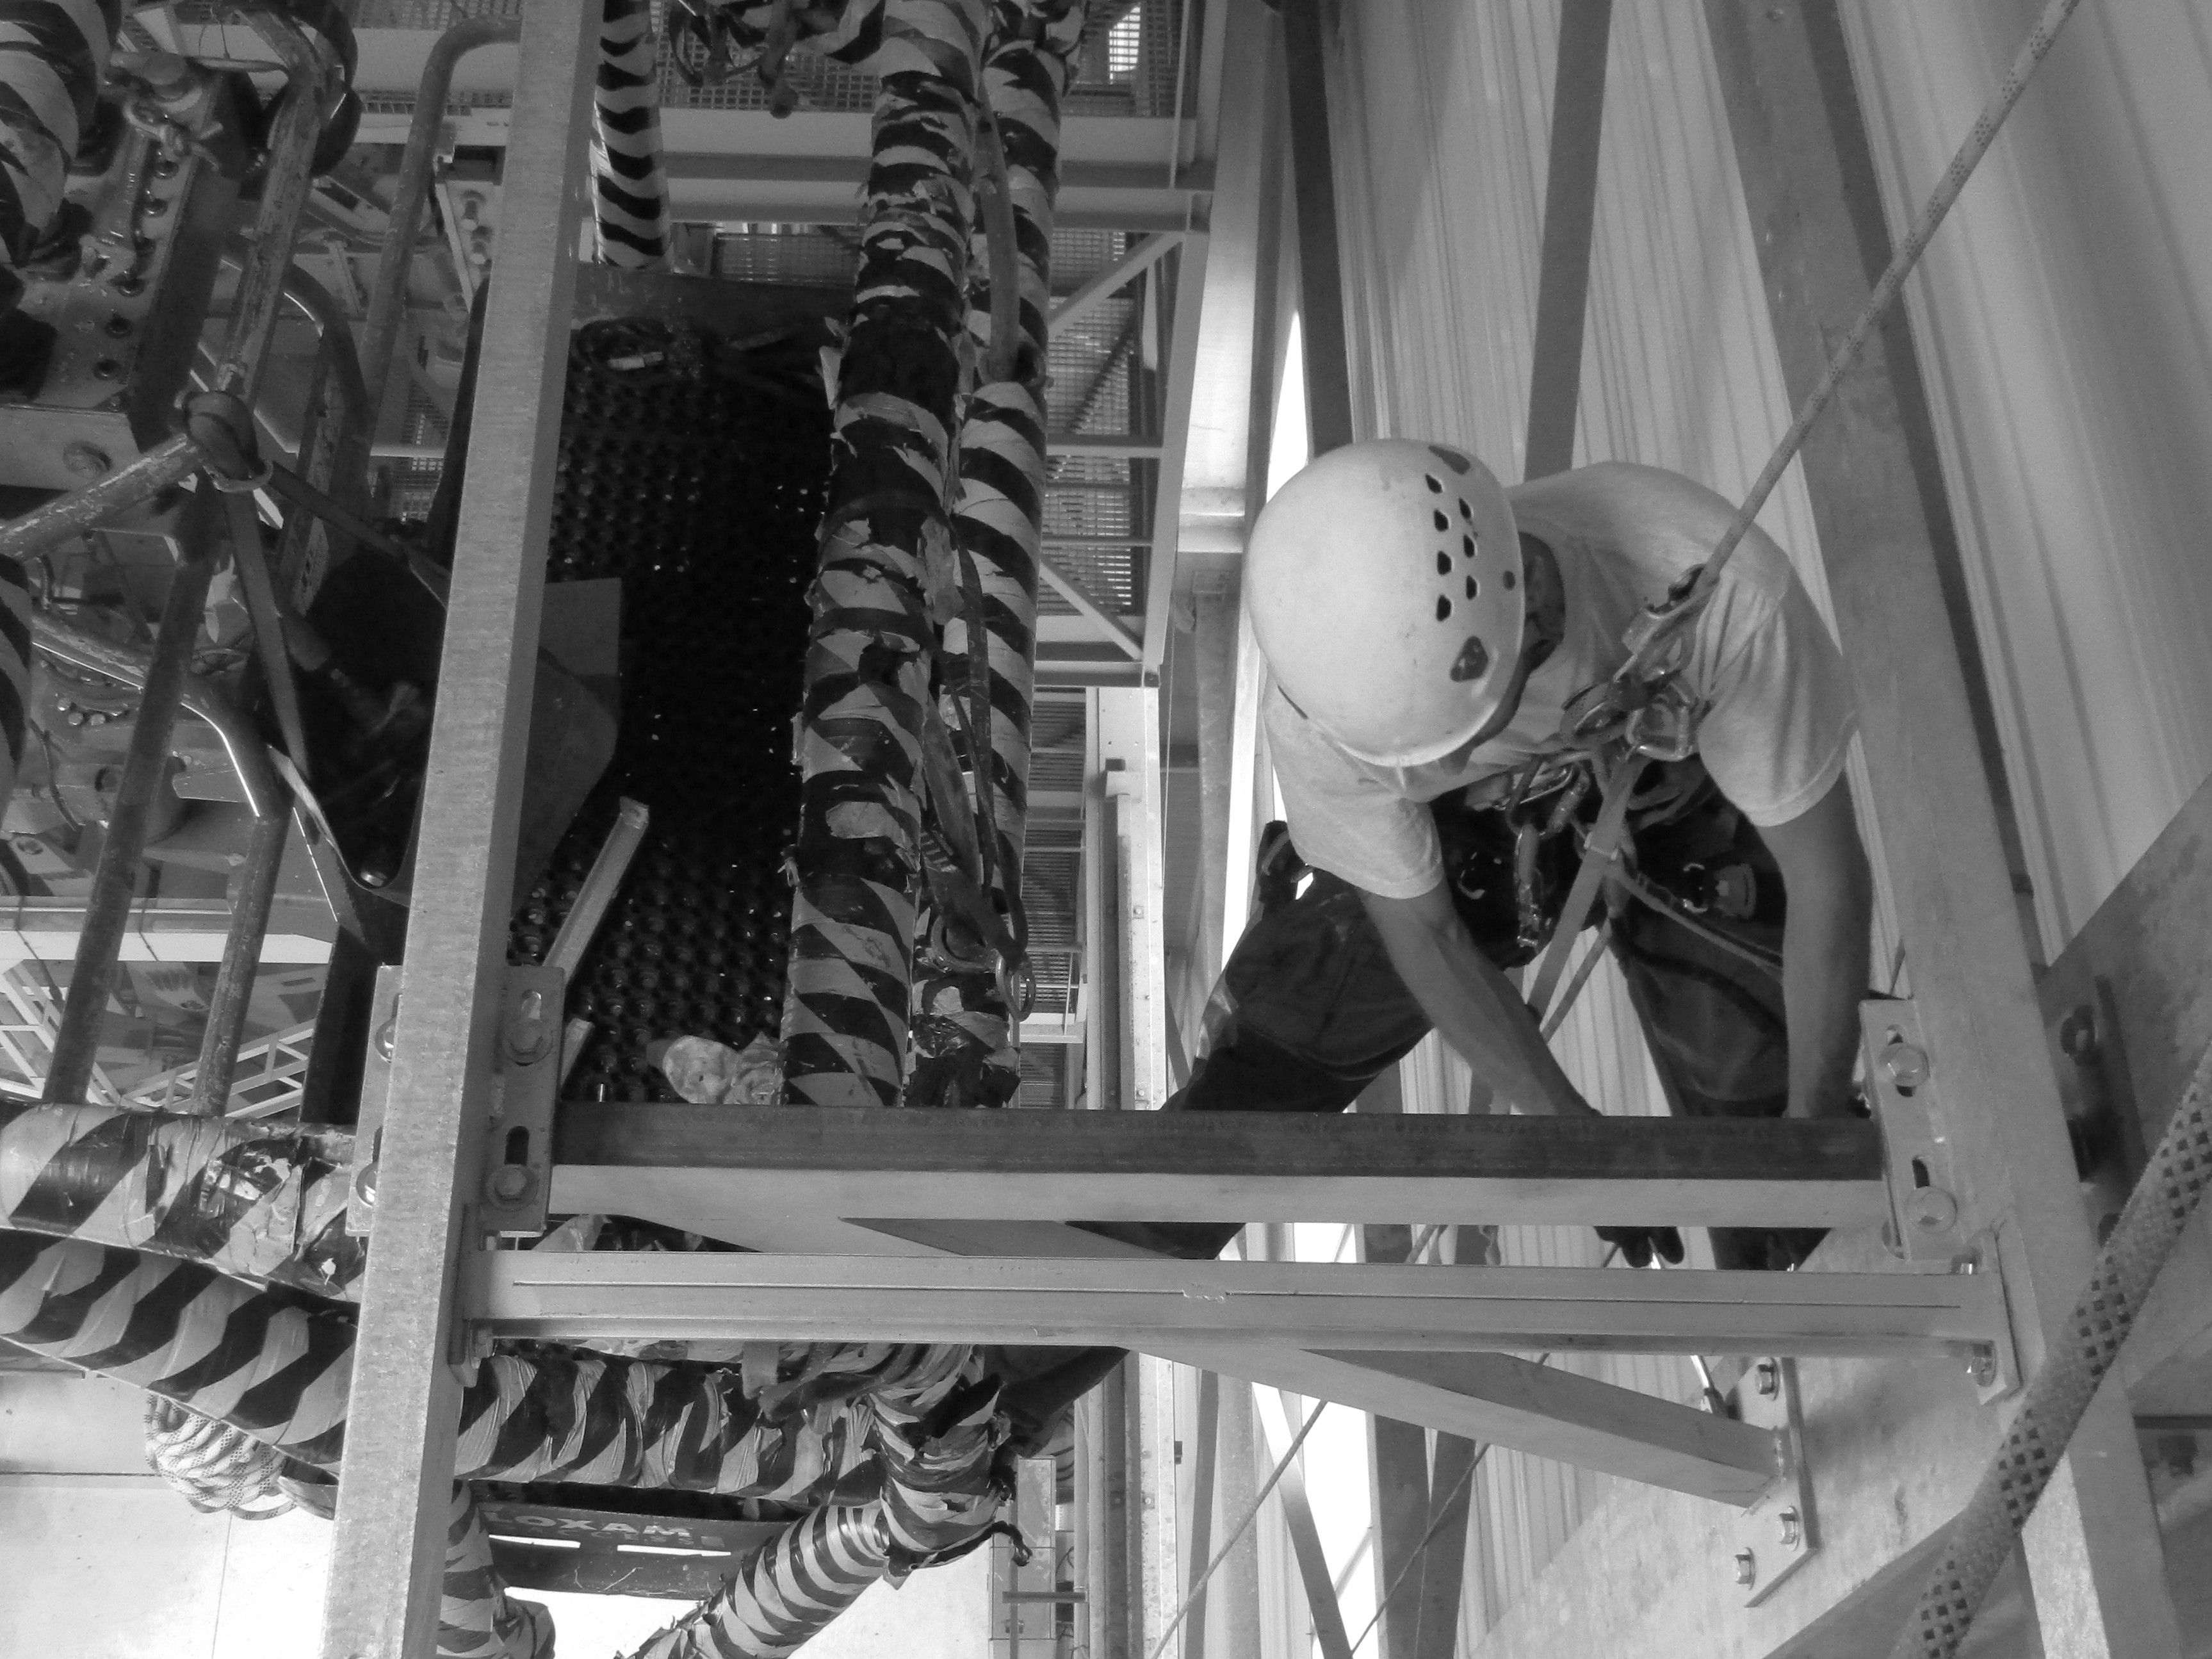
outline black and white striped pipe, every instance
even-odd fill
[[[439,1659],[554,1659],[555,1633],[550,1612],[543,1604],[511,1598],[495,1571],[489,1534],[468,1485],[456,1483],[451,1503],[437,1639]]]
[[[659,118],[657,48],[648,0],[605,0],[600,59],[596,76],[593,141],[591,149],[595,227],[600,262],[625,269],[647,270],[665,267],[671,250],[671,223]]]
[[[996,834],[996,901],[1008,912],[1018,896],[1025,840],[1047,434],[1044,385],[1049,341],[1050,258],[1060,139],[1060,107],[1084,33],[1085,6],[996,0],[983,69],[987,103],[1006,161],[1006,186],[1012,203],[1019,287],[1019,340],[1008,379],[984,380],[969,398],[958,439],[958,490],[952,519],[955,543],[980,577],[988,685],[988,762]],[[915,999],[915,1059],[905,1098],[914,1106],[1001,1106],[1012,1103],[1021,1080],[1013,1021],[992,973],[935,968],[918,975]],[[968,325],[980,362],[992,358],[993,273],[984,226],[972,229]],[[977,648],[965,611],[945,628],[945,678],[952,694],[966,698],[971,653]]]
[[[0,1109],[0,1227],[153,1252],[204,1263],[223,1273],[283,1285],[333,1298],[356,1299],[368,1243],[344,1230],[352,1136],[345,1131],[98,1105],[12,1105]]]
[[[0,305],[13,301],[19,281],[13,273],[53,221],[62,204],[67,173],[94,115],[97,95],[119,25],[121,0],[0,0]]]
[[[872,67],[881,77],[861,233],[861,264],[837,392],[832,475],[817,576],[798,746],[802,793],[783,1042],[787,1099],[798,1104],[891,1105],[898,1102],[907,1060],[918,858],[920,739],[935,638],[922,590],[925,545],[947,542],[953,439],[962,390],[971,172],[986,18],[981,0],[887,0]]]
[[[879,1392],[870,1400],[878,1421],[870,1438],[882,1462],[882,1496],[866,1504],[826,1507],[794,1523],[746,1561],[722,1592],[680,1619],[639,1650],[634,1659],[785,1659],[857,1600],[871,1584],[974,1542],[992,1528],[1005,1496],[992,1468],[1001,1431],[994,1392],[954,1372],[923,1389]]]
[[[312,1466],[335,1471],[342,1451],[355,1332],[353,1309],[283,1287],[254,1288],[201,1266],[130,1250],[0,1231],[0,1335],[39,1352],[118,1378],[239,1429]],[[740,1370],[692,1364],[659,1364],[567,1349],[543,1347],[487,1358],[462,1396],[457,1469],[460,1478],[677,1489],[804,1504],[822,1502],[872,1459],[873,1395],[849,1392],[769,1418],[745,1392]],[[900,1395],[940,1392],[971,1363],[966,1348],[904,1347],[888,1351],[881,1375]]]

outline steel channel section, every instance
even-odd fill
[[[947,1341],[1144,1347],[1161,1339],[1402,1352],[1505,1350],[1810,1355],[1964,1355],[2004,1335],[2003,1290],[1991,1275],[1903,1271],[1869,1273],[1638,1273],[1601,1268],[1475,1267],[1042,1258],[920,1258],[653,1253],[558,1255],[502,1251],[469,1256],[463,1306],[489,1334],[563,1340],[598,1336],[681,1336],[700,1340]],[[386,1118],[385,1160],[391,1164],[396,1112]]]
[[[321,1649],[325,1659],[428,1659],[434,1647],[459,1395],[451,1356],[453,1286],[490,1095],[552,495],[600,9],[585,0],[536,0],[524,22],[504,191],[503,237],[490,284],[420,833],[426,849],[409,922],[386,1116],[382,1129],[372,1263],[365,1281]]]

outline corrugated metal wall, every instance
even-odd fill
[[[2062,946],[2212,767],[2212,10],[2197,0],[2094,1],[2083,9],[1908,289],[2048,951]],[[1526,413],[1557,0],[1365,0],[1342,7],[1334,107],[1357,413],[1364,434],[1450,434],[1517,477]],[[1617,0],[1583,372],[1580,459],[1626,459],[1672,467],[1740,495],[1790,421],[1700,8],[1675,0]],[[1893,229],[1911,219],[2040,8],[2040,0],[1846,0],[1844,9]],[[1497,1452],[1481,1465],[1464,1618],[1467,1640],[1478,1640],[1606,1489],[1602,1480]],[[1651,1110],[1657,1097],[1631,1013],[1607,969],[1568,1028],[1569,1072],[1615,1110]],[[1793,471],[1762,518],[1826,605],[1808,501]],[[1465,1069],[1430,1044],[1406,1066],[1409,1109],[1462,1110]],[[1518,1229],[1505,1240],[1509,1260],[1595,1261],[1589,1233]],[[1683,1398],[1693,1386],[1682,1369],[1642,1362],[1598,1368],[1616,1380]]]

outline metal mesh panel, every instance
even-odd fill
[[[1051,432],[1121,433],[1132,432],[1131,370],[1142,312],[1134,296],[1115,296],[1055,331],[1050,343],[1048,417]]]
[[[1023,1109],[1059,1109],[1068,1106],[1066,1081],[1066,1051],[1062,1044],[1040,1044],[1024,1048],[1021,1052],[1021,1084],[1015,1104]],[[1039,962],[1039,1008],[1042,1010],[1049,994],[1044,976],[1048,964]]]
[[[849,289],[856,276],[859,254],[852,241],[827,228],[806,226],[761,225],[739,227],[717,234],[713,242],[712,274],[721,278]]]
[[[1052,240],[1052,284],[1055,294],[1065,295],[1077,289],[1121,258],[1134,240],[1127,232],[1060,228],[1054,230]]]

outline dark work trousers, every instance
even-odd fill
[[[1165,1103],[1167,1110],[1340,1112],[1419,1042],[1431,1024],[1393,968],[1358,890],[1324,872],[1315,872],[1301,894],[1269,896],[1236,946],[1209,1002],[1190,1080]],[[1725,948],[1649,904],[1626,896],[1614,901],[1612,945],[1673,1115],[1778,1117],[1787,1106],[1790,1071],[1779,975]],[[1677,817],[1636,828],[1633,842],[1638,875],[1693,913],[1704,927],[1772,958],[1781,955],[1785,911],[1781,874],[1755,828],[1707,785]],[[1004,1396],[1017,1428],[1043,1426],[1121,1361],[1120,1350],[1084,1350],[1047,1366],[1037,1357],[1006,1369],[1030,1371]],[[1241,1223],[1078,1223],[1083,1229],[1185,1259],[1212,1260],[1241,1229]],[[1802,1261],[1821,1233],[1715,1228],[1711,1236],[1717,1267],[1780,1269]],[[1455,882],[1457,905],[1478,946],[1503,967],[1519,965],[1504,906],[1471,900]]]

